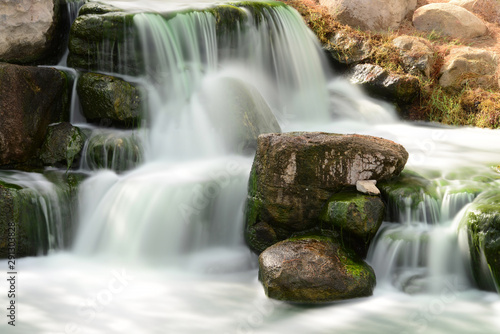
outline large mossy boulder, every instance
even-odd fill
[[[409,223],[417,221],[419,222],[436,223],[440,220],[440,211],[436,186],[433,182],[416,173],[405,170],[400,176],[385,181],[378,184],[382,197],[387,204],[387,208],[386,221]]]
[[[227,77],[221,77],[206,83],[202,93],[201,100],[209,114],[210,121],[213,123],[214,130],[224,135],[224,142],[230,151],[240,153],[251,152],[255,152],[258,135],[265,133],[280,133],[281,129],[278,122],[271,109],[258,90],[249,84],[235,78]]]
[[[271,298],[289,302],[304,303],[323,303],[372,295],[373,290],[376,283],[375,275],[371,267],[353,254],[345,250],[338,242],[331,239],[314,237],[303,237],[282,241],[268,248],[259,256],[259,278],[264,287],[267,296]]]
[[[472,272],[480,288],[488,290],[500,291],[500,192],[497,190],[490,190],[484,192],[478,196],[468,208],[462,220],[462,226],[466,229],[471,257]]]
[[[385,212],[385,207],[383,202],[379,196],[371,196],[362,194],[352,189],[334,194],[328,201],[321,214],[322,226],[323,229],[333,229],[340,233],[340,237],[344,244],[355,250],[363,256],[366,256],[369,245],[382,223]]]
[[[407,160],[408,154],[402,146],[391,141],[371,136],[295,132],[280,134],[266,134],[259,136],[257,150],[250,176],[246,216],[247,220],[245,234],[247,242],[254,251],[259,253],[277,241],[285,239],[296,233],[317,227],[321,212],[330,197],[346,186],[355,185],[357,181],[370,179],[381,180],[387,179],[400,174]]]
[[[46,138],[41,148],[39,156],[43,164],[47,166],[63,167],[67,169],[79,167],[79,163],[81,152],[85,143],[86,138],[84,133],[77,127],[73,126],[69,122],[64,122],[49,126]]]
[[[140,87],[121,79],[111,76],[94,73],[85,73],[78,79],[77,86],[77,90],[84,115],[88,121],[105,125],[113,125],[121,127],[136,127],[140,122],[143,115],[143,93]]]
[[[10,166],[28,163],[34,156],[42,144],[46,135],[49,124],[62,121],[68,116],[68,95],[69,95],[67,78],[64,73],[52,68],[22,66],[0,63],[0,166]]]

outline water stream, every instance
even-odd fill
[[[145,127],[128,133],[94,128],[94,133],[111,141],[118,135],[140,141],[140,158],[129,164],[131,158],[124,152],[111,156],[105,167],[119,169],[115,172],[92,163],[91,154],[84,154],[81,170],[91,175],[80,187],[74,240],[70,249],[56,244],[48,256],[24,258],[18,263],[19,283],[18,323],[15,328],[0,322],[1,333],[83,333],[88,334],[121,333],[449,333],[495,333],[500,327],[500,299],[497,294],[477,290],[469,274],[466,246],[458,224],[464,208],[475,196],[459,189],[481,185],[500,187],[495,167],[500,163],[500,144],[496,130],[457,128],[400,122],[389,105],[368,97],[332,72],[327,66],[317,42],[294,10],[280,8],[263,12],[260,26],[250,19],[236,33],[236,45],[224,50],[215,34],[215,18],[209,14],[194,13],[178,15],[167,23],[157,14],[137,14],[133,21],[140,35],[146,57],[146,75],[136,79],[147,87],[149,112]],[[239,138],[229,125],[213,121],[229,118],[233,107],[227,84],[243,86],[255,104],[271,109],[283,131],[316,131],[369,134],[391,139],[403,145],[410,153],[407,169],[421,173],[437,184],[438,198],[427,198],[416,208],[400,208],[398,221],[385,221],[369,251],[368,261],[375,269],[378,281],[374,296],[317,307],[296,306],[267,299],[257,278],[257,257],[244,245],[242,233],[247,182],[253,155],[231,144]],[[109,1],[117,5],[168,10],[173,9],[174,2]],[[35,177],[18,174],[16,184]],[[0,291],[7,291],[7,283],[1,280]]]

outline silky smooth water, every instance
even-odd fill
[[[454,189],[487,181],[490,187],[498,187],[498,173],[493,167],[500,162],[500,144],[497,131],[405,123],[399,122],[390,106],[368,97],[344,80],[335,77],[326,66],[317,42],[294,11],[282,8],[264,13],[262,26],[253,26],[248,20],[246,28],[236,32],[238,47],[222,51],[215,36],[213,16],[205,14],[179,15],[168,24],[156,14],[137,14],[134,21],[142,37],[144,54],[148,54],[147,75],[137,79],[147,86],[149,113],[146,126],[131,133],[142,142],[143,158],[138,166],[129,166],[119,173],[82,163],[82,168],[92,175],[80,186],[79,213],[73,246],[66,250],[54,250],[47,256],[18,260],[18,290],[16,327],[7,326],[6,318],[0,323],[1,333],[284,333],[495,333],[500,327],[500,299],[497,294],[476,290],[470,276],[463,237],[458,228],[462,210],[473,198],[466,195],[452,195]],[[209,114],[211,93],[224,97],[223,84],[227,79],[242,82],[272,109],[283,131],[316,131],[369,134],[390,139],[404,145],[410,154],[407,168],[425,175],[439,184],[440,199],[416,212],[406,211],[400,222],[385,222],[370,249],[368,261],[376,270],[378,282],[374,296],[313,307],[288,304],[267,299],[257,278],[257,258],[244,244],[242,235],[247,182],[253,156],[242,154],[229,145],[233,133],[215,125]],[[164,9],[151,3],[127,1],[132,7]],[[7,282],[1,280],[0,291],[7,291]],[[6,294],[2,293],[1,304],[7,306]]]

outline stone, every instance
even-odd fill
[[[461,7],[446,3],[432,3],[419,8],[414,12],[413,19],[413,24],[417,30],[431,32],[435,32],[455,38],[465,39],[479,37],[487,35],[488,29],[482,20],[467,10]]]
[[[207,111],[214,130],[220,134],[224,134],[223,140],[229,151],[239,153],[254,153],[257,145],[257,139],[260,134],[267,133],[281,133],[281,128],[270,107],[257,89],[248,83],[235,78],[225,77],[221,77],[209,82],[203,87],[200,98]]]
[[[343,31],[338,31],[331,39],[329,44],[324,49],[329,53],[334,60],[340,64],[349,65],[355,64],[363,61],[369,58],[372,54],[372,48],[369,42],[356,36]]]
[[[77,127],[73,126],[67,122],[61,123],[49,126],[45,140],[41,147],[40,158],[43,164],[47,166],[65,167],[66,169],[79,167],[79,163],[81,152],[84,146],[86,138],[82,131]]]
[[[493,23],[499,23],[500,17],[500,5],[499,1],[495,0],[451,0],[447,3],[454,5],[462,7],[467,10],[477,15],[487,21]]]
[[[326,205],[321,214],[322,229],[333,229],[340,233],[340,237],[343,245],[346,245],[357,252],[360,256],[365,257],[367,253],[370,243],[380,227],[384,218],[385,210],[385,205],[379,196],[373,196],[361,194],[353,190],[344,190],[335,194],[329,198]]]
[[[392,43],[395,47],[399,49],[405,71],[413,75],[424,75],[430,79],[431,71],[436,61],[435,53],[429,41],[423,38],[403,35],[405,36],[400,36],[394,39]]]
[[[500,192],[496,189],[483,192],[478,196],[468,208],[462,219],[461,226],[467,233],[469,248],[471,256],[471,267],[473,275],[479,287],[486,290],[497,291],[500,287]]]
[[[82,154],[82,166],[86,169],[92,170],[105,169],[110,169],[119,172],[130,170],[138,166],[143,159],[142,148],[142,144],[136,133],[127,133],[120,131],[98,129],[89,135],[88,142]]]
[[[328,11],[335,19],[341,23],[352,27],[370,31],[385,31],[398,28],[408,13],[415,9],[418,0],[319,0],[319,4],[326,7]]]
[[[143,98],[143,94],[140,87],[121,79],[111,76],[95,73],[85,73],[78,79],[77,90],[84,115],[88,121],[105,125],[111,124],[116,126],[129,128],[138,126],[143,116],[142,104]]]
[[[386,221],[407,223],[416,222],[425,222],[429,224],[439,223],[440,219],[440,206],[438,202],[438,195],[435,183],[414,172],[405,170],[397,177],[377,183],[380,190],[382,197],[387,206],[387,210],[385,218]]]
[[[52,68],[13,65],[0,63],[0,166],[10,166],[28,163],[34,157],[44,140],[49,124],[62,121],[68,117],[68,100],[69,92],[67,78],[64,73]]]
[[[418,78],[409,74],[404,75],[391,73],[380,66],[371,64],[358,64],[353,67],[349,76],[350,82],[363,88],[367,93],[377,97],[386,99],[390,101],[394,101],[400,104],[409,104],[419,96],[420,92],[420,84]]]
[[[373,269],[363,261],[340,247],[339,243],[325,238],[309,237],[303,237],[280,242],[266,249],[259,257],[259,278],[268,297],[279,300],[297,303],[322,303],[368,296],[372,295],[376,281]]]
[[[58,54],[61,50],[59,33],[59,21],[61,21],[60,7],[60,1],[52,0],[40,0],[36,1],[28,0],[0,0],[0,36],[6,37],[0,39],[0,61],[19,64],[40,63],[48,57]]]
[[[380,195],[380,191],[376,186],[376,180],[358,180],[356,183],[356,188],[359,192],[370,195]]]
[[[391,141],[376,137],[356,135],[344,135],[321,133],[296,132],[280,134],[265,134],[259,136],[257,150],[250,175],[246,216],[245,236],[248,244],[255,252],[260,253],[275,240],[283,240],[295,233],[316,227],[322,209],[332,195],[348,185],[355,185],[358,180],[371,179],[381,180],[391,178],[401,172],[408,158],[408,154],[402,146]],[[268,244],[260,242],[257,238],[256,226],[265,226],[266,235],[271,236]]]
[[[461,47],[451,50],[449,55],[445,60],[445,64],[441,67],[440,72],[439,84],[444,88],[457,91],[462,89],[465,84],[471,88],[475,88],[480,87],[485,89],[498,87],[497,79],[495,75],[498,63],[496,54],[486,50],[468,47]]]

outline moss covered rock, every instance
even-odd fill
[[[116,126],[127,127],[134,127],[138,125],[143,115],[142,105],[143,95],[139,87],[126,81],[115,77],[94,73],[86,73],[80,77],[77,84],[77,88],[84,116],[91,122],[103,124],[112,124]]]
[[[66,75],[62,72],[52,68],[22,66],[0,63],[0,166],[5,165],[9,166],[22,164],[26,164],[31,161],[42,144],[46,135],[48,127],[50,123],[63,121],[68,116],[68,84]]]
[[[275,240],[284,240],[294,233],[317,227],[321,211],[331,196],[347,185],[355,185],[357,180],[368,179],[384,180],[400,174],[409,155],[403,147],[391,141],[375,137],[355,135],[342,135],[322,133],[286,133],[259,135],[257,151],[251,171],[246,214],[246,228],[245,233],[247,242],[254,251],[260,253]],[[258,237],[262,233],[266,234],[265,242],[258,241]]]
[[[83,157],[82,165],[86,168],[91,170],[104,169],[110,169],[116,171],[124,171],[132,169],[138,165],[142,160],[142,145],[136,134],[132,132],[128,133],[124,132],[108,131],[98,130],[91,134],[85,149],[82,153]]]
[[[496,190],[489,190],[479,195],[469,207],[463,218],[462,223],[467,231],[468,238],[471,257],[472,272],[480,288],[500,291],[500,193]]]
[[[439,198],[436,188],[436,185],[429,180],[418,174],[410,171],[404,171],[400,176],[384,182],[379,183],[378,186],[381,191],[382,196],[387,205],[387,211],[386,220],[397,222],[410,223],[415,221],[431,223],[435,223],[439,221],[440,217]]]
[[[263,285],[267,296],[271,298],[290,302],[303,303],[321,303],[372,295],[373,290],[376,283],[375,275],[372,268],[353,254],[340,247],[339,243],[331,239],[314,237],[303,237],[282,241],[268,248],[259,257],[259,278]]]
[[[66,169],[79,167],[79,160],[86,138],[83,132],[78,127],[72,126],[70,123],[65,122],[49,126],[47,134],[39,155],[40,159],[44,165],[50,166],[65,167]]]
[[[377,196],[372,196],[364,195],[354,190],[348,190],[337,193],[330,197],[321,215],[322,227],[337,230],[340,234],[342,241],[350,247],[356,250],[360,255],[365,256],[368,250],[369,245],[382,223],[384,217],[385,209],[383,201]]]

